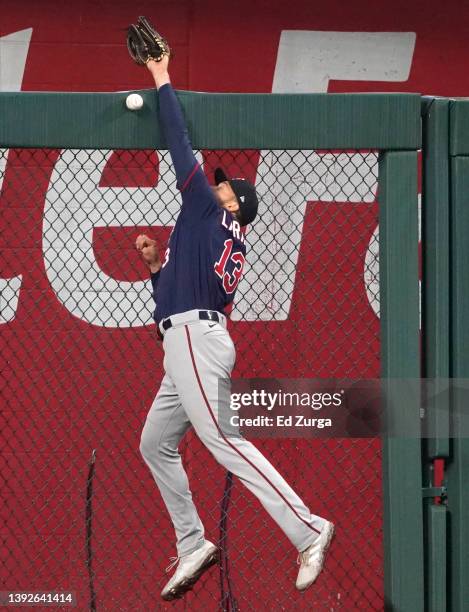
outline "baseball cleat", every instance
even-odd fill
[[[177,568],[174,574],[161,592],[161,596],[164,600],[169,601],[180,598],[188,591],[192,589],[193,586],[206,570],[219,561],[219,552],[217,546],[206,540],[203,546],[192,553],[177,559],[178,563]],[[169,569],[174,565],[170,565]]]
[[[298,563],[301,563],[296,583],[296,589],[303,591],[314,583],[323,567],[327,551],[330,545],[334,535],[334,523],[327,521],[324,526],[316,541],[305,550],[298,555]]]

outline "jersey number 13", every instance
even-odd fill
[[[241,252],[236,252],[232,253],[233,245],[233,239],[227,239],[224,243],[224,250],[219,260],[215,263],[214,268],[217,275],[222,279],[222,283],[226,293],[230,294],[234,292],[238,284],[241,277],[245,258]],[[234,266],[232,272],[227,271],[226,268],[228,261],[233,262]]]

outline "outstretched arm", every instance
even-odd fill
[[[192,150],[187,129],[181,108],[170,82],[168,67],[169,60],[168,56],[164,56],[160,62],[151,60],[146,64],[153,77],[159,96],[159,117],[162,130],[169,148],[176,174],[178,188],[182,191],[187,187],[199,167]]]

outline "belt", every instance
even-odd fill
[[[218,322],[225,326],[226,326],[226,317],[217,311],[211,310],[192,310],[184,313],[180,313],[164,319],[157,325],[157,330],[158,336],[162,339],[167,330],[176,325],[178,325],[199,320],[205,320]]]

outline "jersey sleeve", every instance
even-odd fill
[[[158,89],[159,103],[159,121],[167,144],[169,148],[177,179],[177,187],[183,195],[183,202],[182,211],[185,217],[189,216],[195,220],[218,211],[218,206],[205,174],[196,159],[193,152],[182,110],[171,84],[167,83]]]
[[[155,273],[151,273],[151,281],[153,290],[152,295],[152,297],[156,305],[156,294],[158,282],[160,275],[161,270],[159,270],[159,271]]]
[[[193,153],[181,107],[173,89],[169,82],[158,89],[159,103],[159,117],[161,128],[168,146],[176,174],[178,190],[182,191],[187,187],[195,174],[199,170],[199,165]]]

